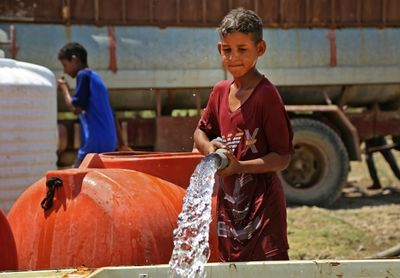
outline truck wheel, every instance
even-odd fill
[[[341,139],[330,127],[323,123],[312,119],[304,118],[292,119],[292,123],[294,134],[293,143],[295,152],[287,169],[280,173],[287,201],[290,204],[314,205],[326,207],[332,204],[340,195],[343,187],[346,183],[349,169],[349,161],[346,149]]]

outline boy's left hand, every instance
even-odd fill
[[[240,163],[234,155],[233,153],[227,150],[224,154],[226,155],[229,160],[229,162],[228,166],[216,172],[220,176],[228,176],[234,174],[240,173],[241,171]]]

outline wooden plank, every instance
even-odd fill
[[[263,20],[264,26],[272,28],[303,28],[322,27],[326,28],[367,27],[400,27],[400,1],[396,0],[218,0],[146,0],[92,0],[88,1],[74,0],[1,0],[0,5],[0,22],[33,22],[38,23],[116,25],[144,25],[164,27],[173,26],[204,27],[217,26],[223,17],[230,9],[240,7],[255,10]]]
[[[78,23],[95,24],[95,2],[93,1],[70,0],[70,9],[71,23]]]
[[[176,12],[177,8],[177,0],[153,0],[154,24],[162,27],[167,26],[172,26],[176,25],[177,20],[177,16]]]
[[[151,8],[152,6],[152,2],[151,0],[147,1],[137,0],[130,0],[126,1],[126,20],[129,25],[131,23],[140,25],[145,24],[152,24],[153,20],[152,12]]]
[[[203,8],[205,1],[189,1],[181,0],[179,9],[180,15],[180,22],[177,22],[183,25],[188,24],[200,24],[204,21]]]
[[[387,20],[385,26],[389,26],[393,25],[396,26],[400,26],[400,1],[396,0],[386,0],[386,12]]]
[[[224,1],[206,0],[207,11],[206,18],[206,25],[213,26],[218,26],[220,22],[224,16],[229,10],[229,1]]]

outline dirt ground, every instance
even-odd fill
[[[352,169],[350,173],[347,186],[343,191],[342,197],[329,209],[325,209],[314,207],[288,207],[288,231],[291,259],[355,259],[376,258],[377,254],[400,243],[400,182],[392,173],[380,154],[375,154],[376,164],[383,189],[374,191],[366,189],[371,183],[365,161],[351,163]],[[398,159],[400,164],[400,155]]]

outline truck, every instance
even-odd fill
[[[89,65],[101,75],[109,89],[111,102],[117,117],[123,141],[134,150],[180,152],[191,151],[193,146],[192,134],[214,84],[219,80],[231,78],[221,65],[216,46],[219,39],[215,29],[227,11],[240,6],[254,10],[263,20],[267,52],[258,62],[258,67],[277,87],[284,102],[294,130],[294,153],[288,168],[280,173],[288,203],[304,205],[330,206],[337,200],[346,184],[352,161],[361,161],[366,140],[380,136],[400,136],[400,11],[400,2],[393,0],[327,0],[323,1],[299,0],[198,0],[192,1],[160,0],[102,0],[80,1],[21,0],[3,2],[0,6],[0,45],[6,57],[42,65],[49,68],[58,76],[63,72],[56,53],[68,41],[78,41],[88,49]],[[58,127],[59,131],[58,166],[63,167],[71,164],[79,144],[79,122],[68,110],[58,95]],[[378,148],[394,148],[393,143]]]

